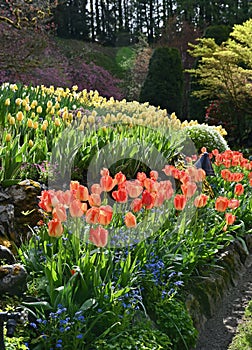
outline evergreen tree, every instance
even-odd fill
[[[165,109],[170,113],[175,112],[179,118],[181,115],[183,88],[183,73],[181,57],[178,49],[163,47],[155,49],[150,60],[148,73],[140,94],[140,102],[148,102],[152,105]]]

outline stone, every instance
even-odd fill
[[[14,264],[12,265],[6,265],[0,266],[0,295],[5,294],[11,295],[12,296],[16,295],[19,296],[23,294],[27,289],[27,273],[25,269],[22,265],[18,264]]]
[[[1,264],[3,262],[6,264],[13,264],[17,261],[16,260],[12,252],[6,247],[2,245],[0,245],[0,260]]]

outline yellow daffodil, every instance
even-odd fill
[[[5,106],[9,106],[10,104],[10,98],[7,98],[5,101]]]

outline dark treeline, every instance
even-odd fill
[[[111,45],[127,45],[135,42],[141,33],[144,33],[148,38],[149,43],[157,40],[160,36],[163,28],[169,18],[176,17],[178,23],[185,21],[192,24],[203,31],[207,26],[212,25],[227,24],[231,26],[236,23],[241,23],[251,17],[251,0],[226,0],[222,1],[216,0],[115,0],[67,0],[58,4],[54,15],[57,26],[58,36],[99,42]]]

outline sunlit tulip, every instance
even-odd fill
[[[54,219],[52,219],[52,220],[48,222],[48,232],[49,236],[54,237],[58,237],[62,236],[63,231],[63,227],[60,220]]]
[[[46,211],[47,212],[51,212],[52,210],[53,205],[52,204],[52,196],[53,194],[51,190],[47,191],[43,191],[41,192],[41,196],[38,197],[40,200],[39,204],[38,202],[39,207]]]
[[[181,189],[183,193],[187,198],[191,198],[195,193],[197,189],[197,187],[196,183],[192,182],[188,182],[188,183],[181,185]]]
[[[118,185],[119,185],[125,182],[126,181],[126,177],[121,171],[114,176],[114,177]]]
[[[62,222],[63,222],[67,220],[67,216],[65,206],[63,204],[59,203],[54,207],[56,208],[53,208],[52,215],[53,213],[53,218],[58,220]]]
[[[204,194],[201,194],[194,199],[194,204],[197,208],[201,208],[206,206],[207,202],[209,197],[208,196]]]
[[[234,222],[236,218],[236,216],[230,213],[226,213],[225,216],[226,224],[228,225],[232,225]]]
[[[102,206],[99,208],[98,223],[102,225],[106,225],[110,224],[110,223],[112,219],[113,214],[113,210],[111,206],[107,205],[108,206]]]
[[[159,180],[158,179],[158,175],[159,176],[157,171],[153,170],[151,171],[150,172],[150,178],[155,181]]]
[[[137,223],[135,215],[130,212],[126,213],[124,220],[125,224],[128,228],[133,228],[137,226]]]
[[[116,184],[116,182],[111,176],[107,175],[103,176],[102,176],[100,180],[100,185],[103,191],[108,192],[112,190]]]
[[[101,204],[101,198],[99,194],[93,193],[90,195],[89,195],[88,199],[90,207],[91,206],[100,206]]]
[[[101,184],[93,184],[91,187],[91,193],[99,194],[99,196],[102,192],[102,189],[100,185]]]
[[[81,217],[83,215],[82,204],[78,199],[74,199],[70,204],[69,207],[70,215],[73,217]]]
[[[243,194],[244,192],[244,186],[241,184],[239,183],[235,185],[235,187],[234,191],[235,195],[239,196]]]
[[[89,224],[96,224],[98,223],[99,215],[99,208],[97,207],[93,207],[89,209],[88,209],[86,213],[86,222]]]
[[[137,180],[141,182],[142,184],[143,182],[147,177],[147,175],[143,172],[138,172],[137,175]]]
[[[134,180],[130,181],[126,181],[126,187],[128,194],[131,198],[136,198],[142,193],[143,189],[142,183],[138,180]]]
[[[100,226],[96,227],[98,228],[91,228],[89,234],[89,238],[90,242],[91,242],[98,247],[104,247],[107,245],[108,237],[108,231],[102,227]]]
[[[17,111],[16,118],[18,121],[22,121],[24,118],[23,112],[21,111],[19,111],[18,113]]]
[[[183,210],[185,208],[186,202],[186,196],[184,195],[177,194],[174,198],[174,206],[176,210]]]
[[[217,198],[215,202],[215,209],[220,212],[224,212],[228,207],[229,202],[228,198],[220,196],[220,197]]]

